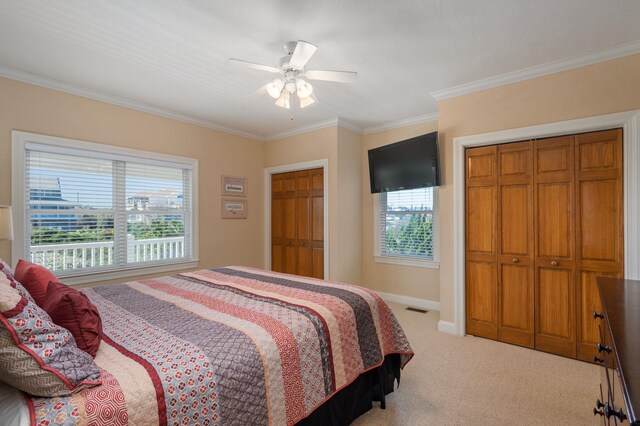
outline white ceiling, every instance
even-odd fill
[[[357,128],[364,129],[437,112],[437,103],[431,92],[546,63],[608,49],[640,39],[640,0],[323,0],[253,0],[249,1],[159,0],[0,0],[0,65],[8,76],[17,69],[100,95],[173,112],[217,127],[265,138],[340,117]],[[286,111],[273,105],[273,99],[256,91],[274,75],[229,64],[225,60],[230,57],[277,66],[286,41],[303,39],[319,46],[307,68],[358,71],[358,81],[352,85],[324,82],[313,82],[319,103],[303,110]]]

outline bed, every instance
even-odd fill
[[[224,267],[82,290],[98,309],[102,318],[103,338],[94,361],[101,373],[101,384],[68,396],[48,398],[31,397],[7,387],[0,389],[0,413],[16,425],[28,418],[28,424],[107,425],[187,425],[295,425],[325,424],[345,425],[372,407],[372,401],[380,401],[384,408],[384,396],[394,390],[394,382],[400,380],[400,371],[414,355],[404,333],[388,305],[374,292],[361,287],[277,273],[246,267]]]

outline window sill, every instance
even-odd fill
[[[62,270],[58,278],[66,284],[73,286],[76,285],[92,283],[102,281],[134,277],[165,272],[174,272],[197,267],[200,261],[196,259],[182,261],[147,265],[142,266],[138,265],[134,266],[124,267],[117,270],[99,271],[76,271],[66,274]]]
[[[419,267],[424,268],[435,269],[439,269],[439,262],[431,260],[423,260],[412,258],[407,258],[387,256],[374,256],[374,262],[378,263],[393,264],[397,265]]]

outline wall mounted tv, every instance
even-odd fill
[[[440,185],[439,156],[438,158],[437,131],[403,141],[372,149],[368,151],[371,193],[377,193],[436,186]]]

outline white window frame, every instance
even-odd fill
[[[24,257],[26,251],[24,234],[25,224],[25,182],[26,162],[25,147],[27,143],[46,145],[55,149],[56,147],[66,150],[77,150],[85,156],[89,150],[99,157],[101,153],[111,156],[135,157],[151,164],[172,164],[186,166],[192,169],[192,215],[191,222],[192,236],[191,257],[187,259],[164,261],[160,263],[128,265],[115,270],[104,271],[84,270],[65,271],[62,278],[66,284],[79,284],[130,277],[174,271],[197,267],[199,262],[198,253],[199,242],[198,221],[198,160],[192,158],[162,154],[158,153],[51,136],[17,131],[12,131],[12,202],[14,226],[14,239],[12,243],[12,259],[14,263],[19,259]]]
[[[433,259],[422,259],[414,257],[394,256],[387,255],[380,252],[380,218],[381,216],[380,211],[382,207],[381,202],[381,194],[374,194],[374,207],[373,211],[374,217],[374,262],[379,263],[418,267],[424,268],[439,269],[439,254],[440,250],[439,243],[439,218],[438,187],[433,187],[433,210],[432,214],[433,226],[433,240],[432,244],[433,254]]]

